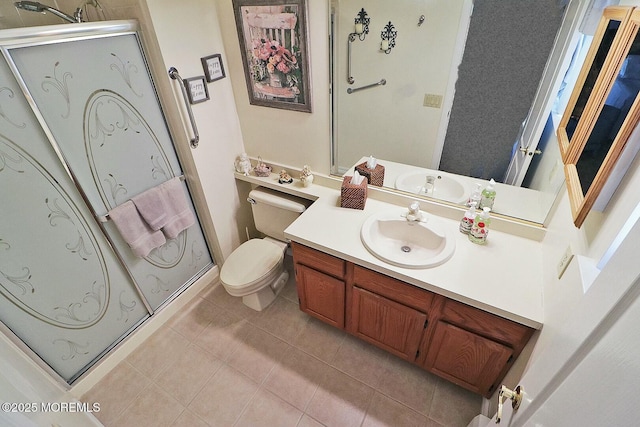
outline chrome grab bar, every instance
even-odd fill
[[[364,86],[357,88],[348,88],[347,91],[348,94],[351,94],[357,91],[375,87],[386,84],[386,79],[381,79],[380,81],[375,83]]]
[[[97,220],[102,223],[105,223],[111,220],[110,219],[108,212],[107,214],[100,216],[96,216]],[[186,179],[185,175],[181,175],[178,177],[181,181],[185,181]]]
[[[199,141],[199,135],[196,124],[193,114],[191,106],[188,100],[188,95],[184,84],[184,80],[180,76],[177,69],[175,67],[171,67],[168,71],[169,76],[173,79],[179,81],[182,94],[183,98],[189,118],[191,126],[193,131],[194,137],[190,139],[190,144],[193,149],[197,148]]]
[[[353,76],[352,77],[351,64],[351,47],[352,43],[357,39],[355,38],[359,35],[356,33],[351,33],[348,37],[348,45],[347,54],[348,58],[347,65],[347,81],[349,84],[353,84],[355,80]]]

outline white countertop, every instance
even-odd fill
[[[471,243],[466,236],[458,231],[458,221],[440,217],[437,219],[451,229],[456,240],[456,248],[452,257],[442,265],[425,269],[412,269],[394,266],[378,259],[365,248],[360,239],[360,229],[366,218],[379,211],[402,207],[369,198],[364,210],[341,208],[339,190],[315,184],[305,188],[297,179],[293,184],[279,185],[274,174],[269,178],[245,177],[238,174],[236,178],[316,200],[291,226],[285,230],[285,236],[294,241],[417,286],[537,329],[541,327],[543,322],[542,295],[542,250],[539,242],[491,229],[486,246],[482,246]],[[421,204],[422,209],[429,213],[427,204]]]

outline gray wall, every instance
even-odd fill
[[[560,8],[557,0],[475,0],[468,36],[456,86],[456,92],[439,170],[486,179],[502,180],[510,159],[512,146],[518,134],[520,125],[527,115],[562,18],[564,9]]]

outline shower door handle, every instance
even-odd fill
[[[199,141],[199,135],[196,124],[193,114],[191,106],[189,102],[184,81],[180,76],[177,69],[175,67],[171,67],[168,71],[169,76],[174,80],[178,80],[181,90],[183,99],[185,103],[186,108],[194,135],[193,138],[190,138],[190,144],[193,149],[197,148]]]

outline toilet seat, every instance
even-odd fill
[[[240,246],[229,256],[223,265],[220,274],[220,280],[229,294],[233,296],[243,296],[261,289],[264,285],[278,276],[281,272],[284,256],[283,249],[270,241],[262,239],[251,239]]]

